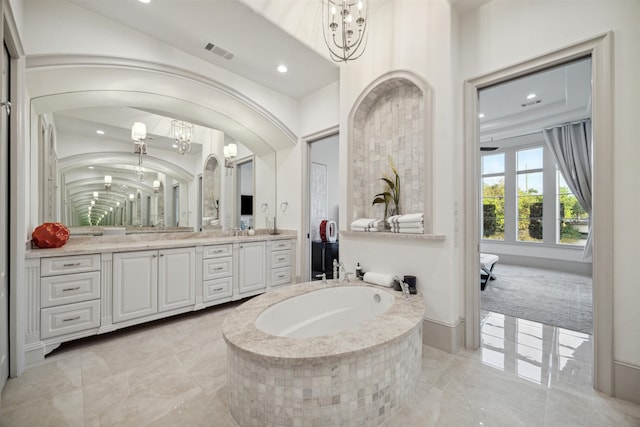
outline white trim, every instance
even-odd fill
[[[480,147],[479,129],[477,114],[477,95],[479,89],[538,71],[588,55],[592,57],[593,105],[592,117],[594,148],[594,186],[593,190],[594,202],[592,217],[594,228],[593,275],[594,351],[594,388],[611,396],[614,391],[613,360],[613,221],[613,161],[612,157],[613,125],[612,110],[613,78],[612,43],[613,35],[609,32],[526,61],[468,80],[464,82],[465,207],[465,259],[464,263],[465,291],[465,346],[474,349],[479,347],[480,333],[480,299],[477,273],[479,262],[479,194],[478,190]]]

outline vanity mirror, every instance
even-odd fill
[[[38,202],[39,221],[59,221],[70,227],[73,233],[99,234],[106,227],[125,227],[127,232],[214,229],[227,230],[249,224],[255,228],[264,228],[268,216],[275,213],[254,208],[263,204],[275,206],[276,171],[275,152],[269,147],[248,147],[217,129],[190,122],[186,115],[176,120],[171,112],[150,111],[129,106],[97,106],[89,108],[70,108],[39,113],[33,120],[38,123],[38,144],[42,174],[39,180]],[[246,184],[251,184],[251,217],[240,216],[242,210]],[[225,146],[236,144],[236,156],[225,158]],[[188,131],[188,136],[179,141],[175,130],[177,121],[181,124],[181,135]],[[240,172],[248,161],[254,165],[249,175]],[[144,138],[140,136],[141,124],[145,126]]]

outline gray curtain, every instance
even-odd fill
[[[554,156],[557,164],[564,179],[582,207],[591,217],[592,209],[592,180],[591,119],[545,129],[543,133],[547,144]],[[590,220],[588,235],[583,255],[584,260],[591,260],[592,254],[592,231]]]

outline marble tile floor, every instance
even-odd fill
[[[222,321],[238,304],[230,304],[67,344],[52,353],[41,363],[28,369],[23,375],[7,381],[0,404],[0,426],[204,426],[237,427],[229,412],[226,400],[226,346],[221,335]],[[464,350],[454,355],[424,346],[420,384],[413,402],[382,423],[383,427],[469,426],[640,426],[640,406],[607,397],[591,389],[592,343],[591,336],[490,312],[482,312],[482,347],[477,351]]]

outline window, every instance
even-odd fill
[[[482,157],[482,230],[483,239],[504,240],[504,213],[505,203],[504,199],[505,191],[505,156],[503,152],[498,154],[486,155]]]
[[[481,157],[482,187],[482,239],[488,241],[503,241],[509,243],[518,243],[575,246],[585,246],[590,218],[569,188],[556,166],[543,141],[536,145],[510,147]]]
[[[519,150],[516,154],[517,160],[517,231],[517,241],[542,242],[543,240],[543,147],[537,147],[532,149]]]

